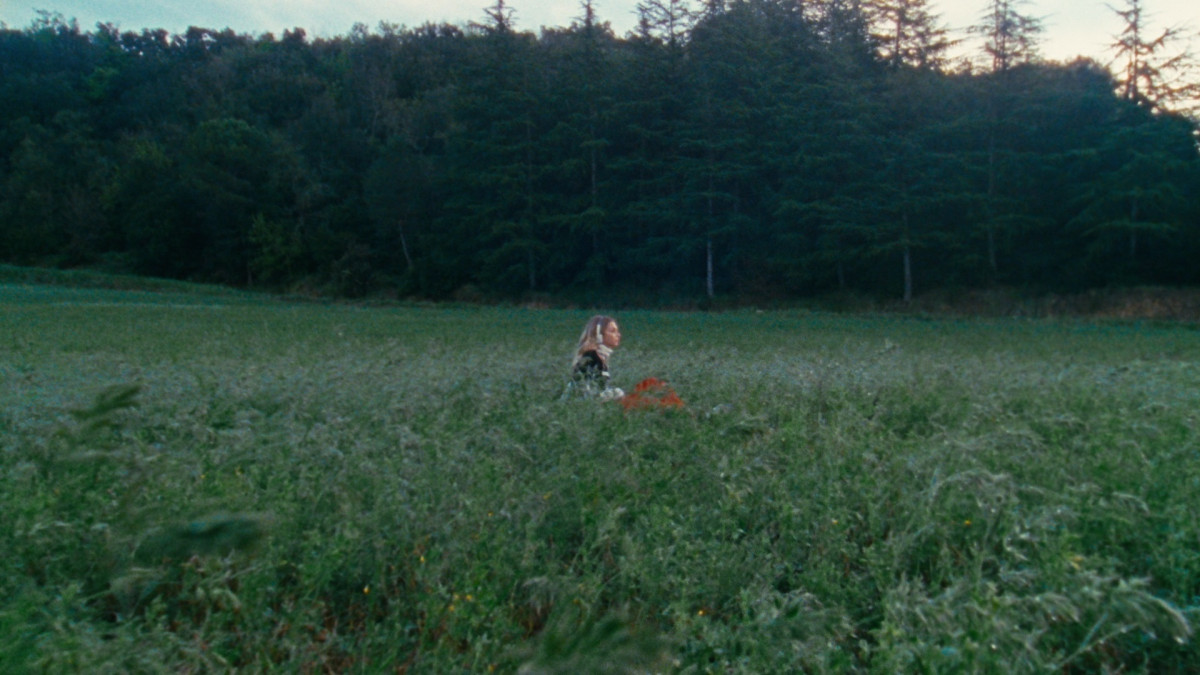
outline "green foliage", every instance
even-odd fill
[[[218,554],[227,555],[234,551],[248,550],[261,541],[265,534],[263,524],[257,519],[244,516],[219,516],[209,519],[194,521],[185,525],[177,525],[155,534],[143,542],[138,551],[139,555],[146,560],[184,560],[193,556]]]
[[[1037,22],[997,0],[979,26],[990,68],[952,71],[946,62],[947,32],[924,0],[821,1],[801,10],[789,0],[690,3],[674,0],[642,5],[638,30],[618,38],[590,5],[571,27],[516,31],[505,3],[488,8],[482,24],[358,27],[346,36],[309,40],[303,30],[257,37],[195,26],[181,35],[149,30],[128,33],[106,23],[89,34],[59,14],[45,13],[27,29],[0,32],[0,262],[94,268],[239,286],[312,291],[345,296],[501,299],[619,295],[634,302],[778,299],[846,291],[911,300],[913,293],[999,284],[1070,290],[1124,283],[1195,284],[1200,244],[1193,193],[1200,180],[1194,119],[1171,111],[1170,98],[1117,78],[1095,62],[1042,63],[1036,57]],[[1157,48],[1135,32],[1121,51],[1151,57]],[[1173,70],[1180,62],[1151,60],[1151,70]]]
[[[942,321],[797,313],[624,313],[625,345],[612,357],[616,383],[627,388],[646,375],[665,377],[688,405],[683,411],[623,411],[616,404],[558,400],[582,312],[296,305],[253,297],[0,285],[5,348],[0,354],[0,511],[0,666],[6,671],[140,672],[170,670],[605,672],[1189,671],[1200,667],[1191,634],[1200,595],[1194,415],[1200,353],[1189,326],[1039,321]]]
[[[577,622],[565,621],[546,627],[539,639],[536,653],[519,667],[517,672],[526,675],[534,675],[622,673],[642,671],[657,672],[669,665],[664,642],[651,636],[640,636],[631,630],[627,623],[616,617],[607,617],[597,620],[590,620],[581,625]]]
[[[253,218],[247,237],[250,243],[259,250],[251,263],[252,270],[265,281],[277,283],[293,278],[295,270],[302,254],[302,243],[296,232],[288,232],[285,225],[277,221],[268,221],[261,213]]]

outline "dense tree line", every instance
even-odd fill
[[[937,288],[1003,285],[1063,289],[1133,283],[1200,284],[1200,164],[1193,122],[1091,60],[1048,64],[1036,58],[1036,23],[1015,12],[1011,0],[990,0],[980,26],[989,62],[974,68],[947,67],[948,36],[920,0],[646,0],[636,31],[619,38],[585,0],[576,23],[535,34],[514,29],[512,10],[500,0],[473,25],[357,26],[347,36],[311,41],[300,28],[277,37],[193,28],[178,36],[159,29],[125,33],[105,23],[88,33],[59,16],[44,14],[26,30],[0,29],[0,258],[20,264],[82,266],[268,288],[312,285],[350,296],[385,289],[435,299],[469,291],[511,298],[534,292],[597,298],[623,292],[791,297],[846,288],[895,297]]]

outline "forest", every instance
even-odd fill
[[[844,291],[907,300],[932,290],[1002,287],[1064,291],[1139,285],[1200,285],[1200,165],[1196,118],[1176,103],[1189,86],[1171,77],[1176,64],[1136,12],[1125,12],[1113,63],[1044,61],[1038,54],[1039,23],[1011,0],[986,0],[976,31],[982,50],[969,63],[951,58],[953,40],[923,0],[648,0],[639,7],[638,29],[619,37],[586,0],[570,27],[516,30],[512,8],[499,0],[470,25],[356,26],[345,36],[311,39],[301,27],[278,36],[211,29],[123,31],[109,23],[87,30],[59,14],[43,12],[27,28],[0,28],[0,263],[95,269],[276,291],[431,299],[486,299],[660,297],[788,300]]]

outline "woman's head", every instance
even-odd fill
[[[580,352],[603,346],[609,349],[615,349],[620,345],[621,335],[619,327],[615,319],[604,315],[597,315],[589,319],[580,337],[579,346]]]
[[[610,348],[614,349],[620,346],[621,334],[617,321],[611,320],[606,324],[602,330],[603,343]]]

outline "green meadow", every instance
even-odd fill
[[[8,283],[0,286],[0,667],[4,673],[393,672],[419,673],[1196,672],[1200,665],[1194,629],[1200,617],[1200,338],[1195,325],[1038,320],[965,320],[792,311],[711,313],[620,312],[624,343],[612,360],[615,383],[628,389],[645,376],[666,378],[688,405],[683,411],[623,411],[619,405],[560,399],[575,338],[590,312],[515,308],[360,306],[289,302],[229,292],[102,290]]]

